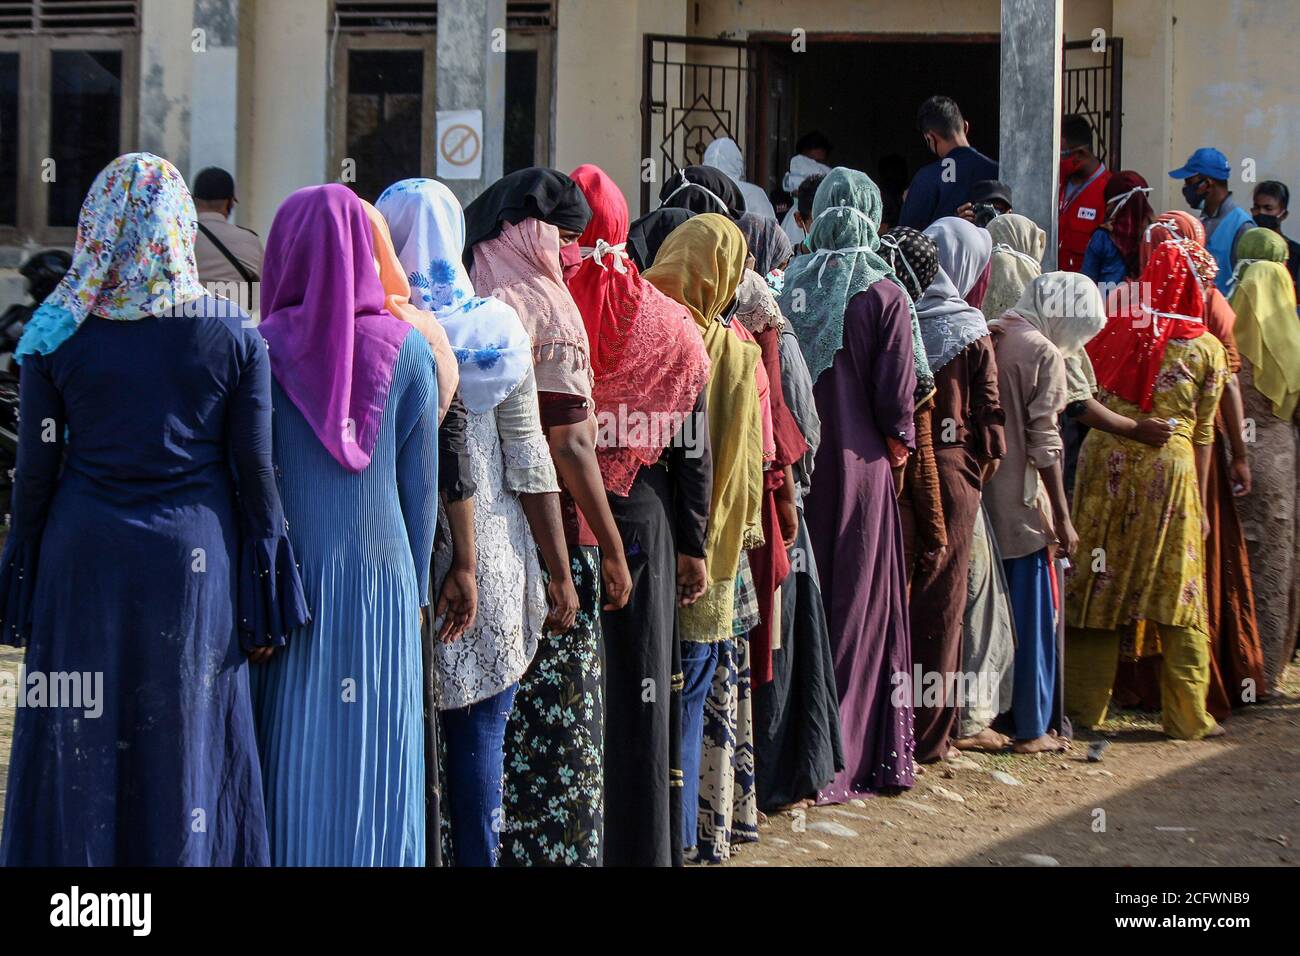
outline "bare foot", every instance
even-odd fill
[[[1207,739],[1224,736],[1226,732],[1225,728],[1220,724],[1216,724],[1214,728],[1207,732],[1202,739]]]
[[[766,826],[768,822],[768,818],[766,814],[761,811],[757,811],[757,822],[759,826]]]
[[[1010,738],[989,728],[986,728],[974,736],[958,739],[953,742],[953,746],[959,750],[965,750],[989,752],[999,752],[1005,750],[1012,742]]]
[[[781,813],[792,812],[798,810],[811,808],[814,804],[813,799],[802,799],[777,808],[774,812]]]
[[[1046,734],[1032,740],[1016,741],[1012,748],[1014,753],[1025,754],[1059,752],[1068,749],[1068,742],[1053,734]]]

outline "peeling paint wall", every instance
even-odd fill
[[[139,144],[141,150],[153,152],[170,160],[184,172],[190,169],[191,81],[193,66],[192,33],[194,22],[193,0],[143,0],[141,7],[139,125]]]
[[[190,150],[191,165],[185,172],[190,179],[202,168],[215,165],[227,169],[239,180],[237,156],[239,65],[238,34],[239,0],[195,0],[194,29],[201,32],[193,58],[191,90],[191,111],[195,120],[191,125]]]

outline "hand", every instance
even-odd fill
[[[1174,433],[1174,426],[1170,424],[1168,420],[1151,418],[1136,422],[1132,438],[1138,441],[1156,447],[1161,447],[1167,443]]]
[[[1233,458],[1229,468],[1229,476],[1233,497],[1241,497],[1250,493],[1252,489],[1252,475],[1249,462],[1245,456]]]
[[[267,663],[273,656],[275,648],[270,646],[256,648],[248,652],[249,662],[254,665],[259,665]]]
[[[1203,508],[1201,519],[1201,531],[1203,540],[1207,540],[1211,532],[1211,527],[1206,513]]]
[[[435,617],[443,619],[435,638],[441,643],[450,644],[461,638],[466,631],[473,626],[477,612],[478,594],[476,576],[473,569],[453,566],[444,579],[435,608]]]
[[[778,524],[783,541],[787,550],[793,547],[797,536],[798,526],[798,508],[793,500],[777,500],[777,512]]]
[[[630,573],[624,555],[607,555],[602,558],[602,576],[606,601],[602,609],[609,611],[616,611],[626,606],[631,595],[632,585]]]
[[[563,634],[571,630],[574,625],[579,603],[572,578],[567,576],[563,579],[551,578],[547,585],[548,614],[543,629],[550,633]]]
[[[1076,530],[1068,516],[1061,516],[1057,522],[1058,542],[1056,552],[1057,558],[1067,558],[1073,556],[1078,547],[1079,541]]]
[[[936,568],[946,552],[946,546],[942,546],[932,550],[924,552],[919,556],[917,570],[923,572],[927,573]]]
[[[677,558],[677,590],[679,607],[686,607],[696,602],[703,594],[707,586],[707,567],[705,559],[679,554]]]
[[[975,224],[975,215],[973,211],[973,203],[967,202],[958,207],[955,213],[957,217],[964,219]]]

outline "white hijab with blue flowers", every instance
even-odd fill
[[[409,278],[412,305],[434,313],[446,332],[459,364],[461,398],[469,411],[478,415],[495,407],[516,389],[533,364],[531,339],[513,308],[494,298],[477,296],[462,262],[466,220],[459,202],[447,187],[436,180],[417,178],[400,181],[387,189],[375,204],[388,224],[399,259]]]

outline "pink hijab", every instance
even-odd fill
[[[531,337],[538,391],[577,395],[591,403],[592,377],[587,336],[582,316],[563,279],[558,228],[530,217],[515,224],[505,224],[497,237],[474,245],[471,275],[476,294],[492,296],[514,308]]]
[[[400,348],[412,328],[386,311],[384,291],[375,267],[371,228],[360,199],[342,184],[300,188],[279,207],[268,236],[262,285],[263,318],[259,330],[269,345],[270,366],[277,382],[332,457],[349,472],[360,472],[368,466],[378,434]]]

